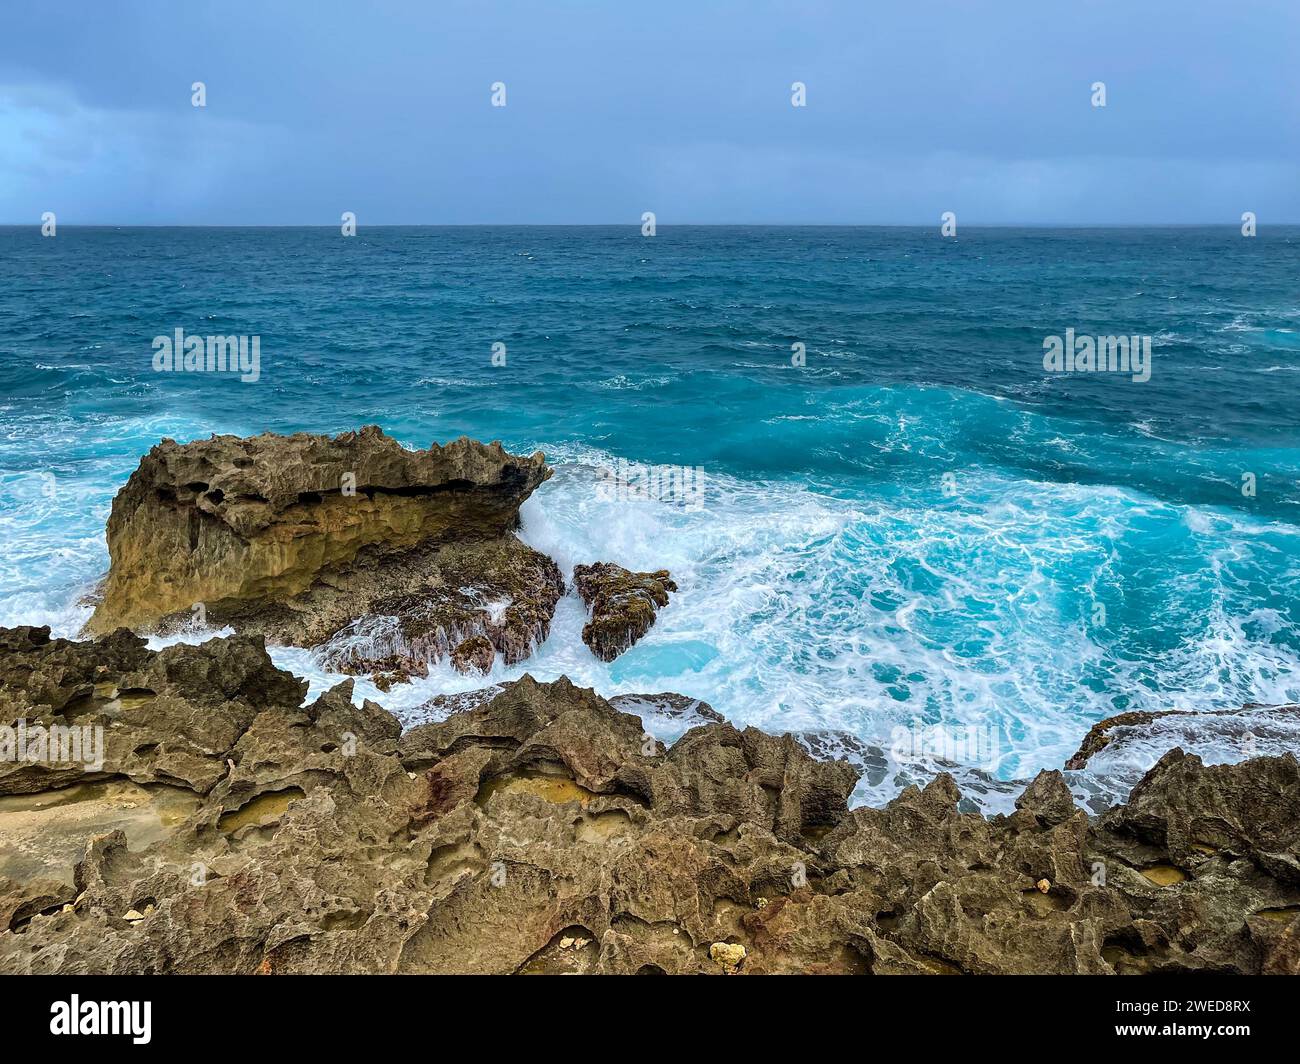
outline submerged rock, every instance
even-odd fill
[[[845,761],[818,760],[796,739],[709,721],[668,747],[645,739],[645,722],[564,679],[544,684],[529,678],[440,703],[441,720],[406,731],[377,704],[352,705],[350,681],[302,707],[303,683],[274,668],[257,638],[238,637],[151,652],[125,631],[91,644],[51,640],[43,629],[0,630],[0,716],[100,722],[107,755],[100,770],[74,783],[66,766],[6,766],[0,809],[0,973],[178,972],[971,973],[1300,972],[1300,764],[1292,754],[1212,767],[1175,749],[1154,767],[1126,803],[1094,821],[1074,806],[1061,773],[1040,773],[1008,817],[961,812],[961,793],[947,774],[906,789],[884,808],[846,808],[857,774]],[[64,867],[30,858],[70,852]]]
[[[389,683],[408,677],[471,637],[484,635],[509,664],[523,659],[546,634],[564,582],[555,564],[514,537],[520,506],[551,473],[540,452],[525,458],[466,438],[422,451],[405,450],[375,426],[333,437],[310,435],[219,436],[182,445],[166,439],[151,450],[114,500],[107,531],[111,567],[87,631],[104,634],[118,627],[169,632],[193,624],[262,635],[273,641],[311,648],[336,640],[325,652],[326,664],[342,671],[383,673]]]
[[[1083,739],[1079,748],[1067,762],[1065,767],[1070,770],[1079,770],[1084,768],[1091,757],[1110,744],[1113,739],[1112,730],[1147,725],[1158,719],[1176,711],[1131,711],[1109,717],[1093,725]]]
[[[658,609],[668,605],[668,593],[678,591],[667,569],[654,572],[632,572],[616,564],[605,562],[578,566],[573,570],[575,587],[592,616],[583,629],[582,639],[602,661],[612,661],[641,638],[652,627]]]
[[[725,718],[708,703],[701,700],[670,692],[663,692],[654,694],[625,694],[609,697],[610,704],[620,711],[640,717],[646,725],[647,732],[659,738],[669,735],[678,736],[692,728],[711,723],[723,723]]]
[[[1248,704],[1238,708],[1215,710],[1130,711],[1103,719],[1092,726],[1076,752],[1066,763],[1067,770],[1083,769],[1091,759],[1105,751],[1108,759],[1114,761],[1137,748],[1168,749],[1172,746],[1215,743],[1221,747],[1234,748],[1249,757],[1272,748],[1292,748],[1300,744],[1300,705],[1270,705]],[[1149,763],[1150,759],[1136,758]]]

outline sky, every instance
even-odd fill
[[[949,210],[964,224],[1239,224],[1243,211],[1255,211],[1261,226],[1300,221],[1300,0],[906,0],[755,0],[727,3],[710,0],[496,0],[344,3],[325,0],[10,1],[0,12],[0,224],[35,224],[49,210],[64,224],[338,225],[343,211],[355,212],[359,224],[636,224],[651,210],[660,224],[935,224]],[[791,106],[794,82],[806,85],[806,107]],[[206,87],[206,107],[191,105],[196,80]],[[505,107],[491,105],[496,82],[506,85]],[[1106,107],[1093,106],[1095,81],[1105,84]]]

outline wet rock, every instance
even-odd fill
[[[1148,724],[1171,711],[1157,713],[1142,711],[1133,711],[1112,716],[1096,723],[1089,730],[1075,754],[1067,761],[1065,767],[1070,770],[1079,770],[1085,767],[1089,759],[1112,742],[1111,729]]]
[[[1248,704],[1239,708],[1216,710],[1131,711],[1105,718],[1092,726],[1065,767],[1071,770],[1081,769],[1104,750],[1112,760],[1139,747],[1158,746],[1161,752],[1174,746],[1210,742],[1239,751],[1247,757],[1280,749],[1294,748],[1300,740],[1300,705],[1270,705]]]
[[[487,673],[498,652],[507,666],[524,661],[547,636],[557,602],[566,589],[556,563],[511,536],[494,540],[432,546],[414,551],[420,560],[410,568],[386,577],[381,592],[366,599],[366,614],[336,631],[322,646],[321,659],[326,668],[353,673],[404,669],[413,675],[428,662],[449,658],[462,671],[461,663]],[[336,608],[321,601],[337,597],[337,586],[306,595],[322,616],[340,617]],[[480,638],[488,643],[473,642],[464,653],[476,648],[477,658],[452,657],[458,646]],[[345,578],[345,587],[355,587],[356,572]]]
[[[350,681],[302,706],[303,683],[273,668],[259,641],[245,636],[151,653],[127,634],[75,645],[32,629],[0,632],[0,674],[6,708],[100,714],[123,737],[94,779],[70,785],[61,773],[20,776],[23,788],[0,799],[0,970],[6,973],[173,972],[957,973],[1280,972],[1300,970],[1300,765],[1292,755],[1210,767],[1176,749],[1160,760],[1124,804],[1095,821],[1071,805],[1060,773],[1040,773],[1008,817],[965,812],[955,780],[941,774],[880,808],[846,808],[857,774],[846,762],[816,759],[797,739],[706,721],[669,746],[645,740],[643,721],[564,679],[544,684],[529,678],[440,702],[435,720],[406,732],[377,704],[353,705]],[[192,754],[211,769],[175,777],[155,770],[131,744],[139,737]],[[70,851],[62,870],[28,855]]]
[[[466,438],[422,451],[406,451],[374,425],[335,437],[267,434],[246,439],[223,435],[182,445],[166,439],[152,449],[115,499],[107,530],[111,567],[87,631],[103,634],[119,626],[168,632],[195,625],[261,635],[270,641],[305,647],[322,646],[325,666],[347,672],[380,674],[386,684],[407,680],[472,636],[485,636],[509,664],[521,660],[545,637],[565,582],[553,562],[514,537],[520,505],[551,473],[540,453],[524,458]]]
[[[884,750],[878,746],[866,743],[851,733],[838,730],[823,729],[799,732],[797,737],[814,756],[820,759],[842,759],[849,762],[872,787],[880,784],[888,774],[889,762]]]
[[[329,663],[332,668],[349,675],[370,675],[378,689],[383,692],[389,692],[394,685],[408,683],[415,678],[428,678],[428,665],[422,661],[417,661],[401,655],[394,654],[378,660],[372,659],[350,658]]]
[[[667,605],[669,592],[678,591],[667,569],[649,573],[635,573],[612,563],[596,563],[591,565],[577,565],[574,570],[574,585],[592,615],[582,632],[582,639],[602,661],[612,661],[641,638],[653,625],[657,610]]]
[[[639,717],[643,723],[646,733],[663,742],[671,743],[693,728],[713,723],[725,723],[724,717],[705,701],[670,692],[652,694],[627,694],[614,696],[609,699],[610,704],[620,711]]]
[[[421,724],[438,722],[444,720],[453,713],[466,712],[490,701],[511,683],[507,682],[475,690],[448,694],[440,694],[415,707],[404,711],[403,717],[409,727],[414,727]]]
[[[451,654],[451,662],[457,670],[466,673],[486,674],[491,669],[495,655],[495,649],[492,643],[486,636],[478,635],[464,640],[454,648]]]
[[[613,696],[609,700],[611,705],[623,712],[637,714],[646,713],[683,722],[688,728],[708,723],[723,723],[726,719],[708,703],[701,700],[670,692],[654,694],[626,694]]]

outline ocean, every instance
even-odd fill
[[[562,600],[550,637],[530,660],[488,679],[569,677],[604,694],[674,691],[705,700],[735,724],[811,736],[869,767],[854,801],[880,802],[934,766],[899,737],[938,734],[962,739],[943,753],[985,809],[1008,809],[1016,782],[1065,762],[1093,721],[1129,709],[1223,709],[1300,700],[1300,227],[1120,229],[963,229],[952,239],[933,228],[660,227],[653,238],[632,227],[363,228],[347,239],[335,228],[61,228],[49,239],[35,226],[0,230],[0,625],[44,624],[73,637],[89,612],[79,602],[108,566],[103,530],[113,496],[152,443],[219,433],[339,432],[375,422],[410,448],[467,434],[521,452],[544,451],[557,472],[524,506],[522,537],[562,565],[608,559],[636,569],[669,568],[681,589],[646,638],[610,665],[596,660],[579,639],[584,610],[574,595]],[[154,371],[152,339],[175,331],[259,337],[259,376]],[[1149,337],[1151,374],[1045,370],[1044,341],[1068,335]],[[611,494],[606,471],[623,463],[687,468],[700,489],[692,502]],[[483,686],[444,667],[384,695],[365,681],[355,689],[410,720],[432,694]],[[1139,746],[1072,781],[1084,801],[1111,800],[1161,751]],[[335,682],[311,651],[275,649],[277,662],[312,680],[312,695]],[[1208,734],[1187,739],[1209,761],[1245,757],[1234,740]]]

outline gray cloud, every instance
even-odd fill
[[[66,223],[333,224],[345,208],[367,223],[628,222],[653,208],[664,222],[932,223],[944,209],[971,223],[1233,222],[1248,208],[1264,221],[1300,221],[1300,75],[1287,50],[1300,28],[1300,7],[1258,0],[1211,12],[1164,0],[1139,6],[1115,0],[1068,6],[1013,0],[992,6],[917,0],[900,9],[851,2],[606,4],[424,3],[172,4],[145,0],[98,6],[53,1],[8,12],[0,49],[0,221],[29,224],[50,208]],[[499,79],[510,87],[507,109],[489,107],[489,85]],[[796,79],[808,84],[809,107],[791,108],[788,87]],[[208,83],[209,107],[189,106],[192,81]],[[1089,85],[1107,82],[1108,107],[1090,107]]]

